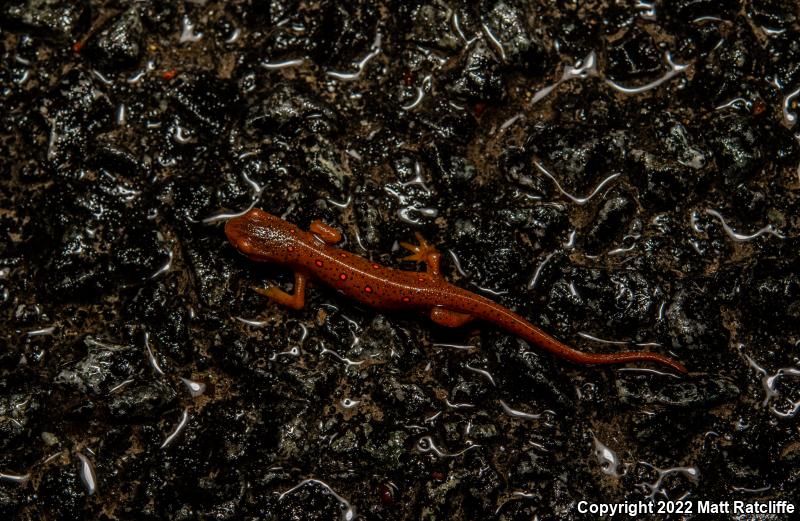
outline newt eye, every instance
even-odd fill
[[[246,254],[251,253],[252,249],[252,243],[247,239],[242,238],[237,241],[236,246],[241,252]]]
[[[254,260],[261,260],[266,257],[264,248],[261,247],[248,238],[240,238],[236,243],[236,248],[244,255]]]

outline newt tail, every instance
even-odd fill
[[[513,332],[517,336],[559,357],[578,364],[595,364],[599,365],[616,364],[635,362],[654,362],[671,367],[677,371],[684,374],[688,372],[684,365],[664,355],[657,353],[638,351],[629,351],[614,353],[587,353],[570,347],[510,310],[484,297],[462,290],[459,309],[464,310],[507,331]]]
[[[252,209],[245,214],[231,219],[226,223],[225,232],[229,240],[239,251],[252,260],[282,264],[292,269],[295,275],[294,294],[289,294],[275,287],[255,290],[280,304],[297,310],[303,307],[307,282],[311,277],[368,306],[387,311],[423,311],[437,324],[448,327],[459,327],[477,319],[489,322],[564,359],[581,364],[613,364],[635,362],[653,362],[668,366],[682,373],[688,372],[682,364],[664,355],[648,352],[625,352],[606,354],[586,353],[567,346],[520,316],[496,302],[448,283],[440,273],[440,254],[417,233],[419,244],[399,243],[413,254],[402,260],[424,263],[428,269],[424,272],[399,270],[387,267],[333,246],[341,240],[341,232],[319,221],[313,221],[308,232],[284,220],[258,209]]]

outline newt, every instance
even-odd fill
[[[613,364],[633,362],[653,362],[668,366],[682,373],[688,372],[682,364],[664,355],[652,352],[634,351],[603,354],[583,352],[570,347],[500,304],[447,282],[440,272],[441,254],[417,232],[419,244],[399,243],[412,254],[400,260],[425,263],[426,271],[422,272],[394,269],[336,247],[343,236],[338,230],[318,220],[311,223],[308,231],[259,209],[252,209],[243,215],[229,219],[225,226],[226,237],[236,249],[251,260],[285,265],[294,271],[294,289],[292,295],[276,287],[254,289],[259,293],[281,305],[297,310],[304,308],[307,283],[312,278],[367,306],[386,311],[422,311],[435,323],[447,327],[459,327],[478,319],[491,323],[522,339],[571,362],[582,364]]]

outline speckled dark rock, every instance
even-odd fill
[[[134,375],[137,371],[137,365],[143,360],[134,346],[104,344],[92,338],[86,338],[83,343],[86,347],[86,356],[70,364],[59,372],[53,381],[93,397],[100,397],[108,394],[112,388]]]
[[[0,445],[0,519],[584,519],[576,504],[664,499],[792,500],[800,496],[799,435],[800,365],[800,193],[797,89],[800,85],[800,8],[791,0],[678,0],[666,2],[563,2],[505,0],[323,1],[108,1],[12,0],[0,6],[0,116]],[[290,270],[247,260],[224,239],[224,220],[255,205],[306,228],[317,218],[343,230],[342,248],[394,268],[417,269],[398,248],[418,231],[443,252],[442,272],[453,283],[501,303],[572,346],[587,351],[651,350],[677,358],[691,370],[686,377],[665,374],[659,366],[586,367],[569,364],[495,327],[477,321],[457,330],[436,326],[422,313],[379,313],[318,285],[308,288],[304,310],[284,310],[252,289],[275,286],[291,290]]]
[[[152,382],[127,387],[117,393],[108,401],[109,413],[111,417],[121,421],[134,421],[157,417],[177,398],[175,389],[160,382]]]
[[[445,87],[449,93],[458,98],[487,101],[487,100],[496,101],[503,95],[504,90],[500,73],[500,66],[486,43],[480,42],[473,45],[471,49],[457,65],[452,74],[452,78],[447,82]]]
[[[79,32],[88,25],[91,14],[90,2],[86,0],[69,1],[65,0],[13,0],[6,3],[0,12],[4,20],[11,25],[30,30],[45,37],[57,40],[59,44],[68,44],[79,37]]]
[[[43,405],[41,391],[22,385],[17,385],[4,379],[2,383],[3,396],[0,400],[0,434],[2,434],[2,441],[0,441],[0,448],[7,449],[15,446],[41,422]]]
[[[740,391],[730,380],[721,378],[716,380],[701,379],[694,381],[686,381],[670,383],[656,382],[646,378],[625,378],[617,380],[617,386],[620,399],[623,403],[639,403],[677,407],[695,408],[699,405],[709,406],[730,400],[739,395]]]
[[[95,40],[90,43],[89,51],[94,54],[99,62],[106,68],[123,68],[135,64],[141,56],[143,51],[142,43],[143,39],[143,25],[137,9],[133,8],[124,12],[110,21],[97,35]]]

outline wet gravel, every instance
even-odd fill
[[[674,499],[796,500],[800,495],[800,314],[798,90],[800,86],[800,6],[790,0],[557,1],[270,2],[9,0],[0,7],[0,143],[0,517],[7,519],[581,519],[576,503]],[[449,331],[409,314],[380,315],[324,288],[312,288],[302,312],[279,308],[251,290],[258,285],[290,286],[293,275],[281,267],[256,264],[239,255],[223,237],[223,220],[254,205],[303,226],[318,218],[343,229],[346,249],[391,266],[415,269],[399,260],[398,242],[421,232],[445,253],[445,275],[456,284],[499,301],[565,341],[589,352],[647,348],[680,359],[692,372],[685,379],[644,367],[575,367],[486,324]]]

